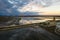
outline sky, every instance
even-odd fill
[[[28,12],[26,11],[33,12],[39,12],[36,14],[41,15],[60,15],[60,0],[52,0],[51,2],[51,0],[47,2],[45,2],[46,0],[45,1],[41,0],[35,0],[37,1],[33,1],[26,5],[20,9],[18,9],[18,11],[23,12]],[[47,3],[48,3],[48,4],[47,5]]]
[[[0,16],[3,15],[10,16],[8,15],[13,16],[26,15],[60,15],[60,0],[0,0]]]

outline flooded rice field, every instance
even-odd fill
[[[0,40],[60,40],[60,22],[52,22],[52,21],[47,21],[47,20],[27,20],[30,21],[30,23],[32,23],[32,24],[27,24],[23,26],[23,25],[22,26],[19,25],[19,27],[17,26],[16,27],[18,27],[18,28],[15,28],[13,27],[14,29],[10,29],[10,30],[4,30],[4,31],[0,31]],[[22,24],[24,23],[23,21],[25,21],[24,19],[22,22],[23,22]],[[10,27],[6,29],[9,29]],[[54,23],[56,23],[56,25]],[[26,22],[27,22],[27,21]],[[21,23],[20,23],[21,24]],[[55,26],[54,26],[55,25]]]
[[[25,25],[25,28],[19,28],[11,30],[3,31],[0,32],[0,40],[60,40],[60,35],[55,34],[56,31],[58,33],[55,29],[57,29],[59,27],[59,23],[57,21],[57,25],[58,27],[53,26],[55,27],[44,27],[46,26],[43,27],[39,25],[41,23],[37,24],[31,24],[29,28],[29,24],[27,28]],[[32,28],[32,26],[33,26],[33,27]],[[59,33],[59,34],[60,34],[60,33]]]
[[[3,40],[60,40],[60,37],[59,37],[56,35],[49,32],[44,29],[40,28],[33,28],[29,27],[27,28],[16,29],[12,30],[3,32],[0,33],[0,39]]]

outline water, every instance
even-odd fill
[[[56,26],[55,32],[59,35],[60,35],[60,22],[58,22],[57,21]]]

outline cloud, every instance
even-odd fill
[[[36,1],[33,1],[31,2],[20,9],[18,7],[18,11],[21,12],[28,12],[26,11],[31,12],[37,12],[38,15],[60,15],[60,4],[59,6],[60,2],[56,1],[51,1],[53,2],[50,6],[44,7],[41,5],[36,5],[38,4],[34,2]],[[31,15],[32,15],[32,14],[31,13]]]
[[[52,14],[53,13],[54,15],[56,14],[54,14],[55,13],[57,14],[58,13],[59,14],[60,13],[60,0],[53,0],[51,1],[51,0],[48,0],[46,1],[46,0],[34,0],[32,1],[32,0],[13,0],[12,2],[11,0],[6,1],[6,0],[0,0],[0,11],[5,14],[7,12],[7,13],[11,13],[13,15],[12,13],[15,13],[15,15],[18,15],[19,14],[22,15],[23,13],[24,15],[27,14],[27,15],[30,14],[33,15],[35,13],[35,15],[41,15],[42,14],[42,15]],[[12,4],[10,5],[10,4]],[[11,12],[12,11],[12,12]],[[55,11],[55,12],[54,11]],[[9,15],[10,15],[10,14]]]

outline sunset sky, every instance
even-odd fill
[[[55,2],[49,6],[45,7],[41,5],[39,5],[36,3],[34,2],[36,1],[33,1],[31,2],[20,9],[18,9],[18,11],[23,12],[28,12],[26,11],[33,12],[39,12],[36,14],[41,15],[60,15],[60,2]],[[43,5],[47,5],[42,1],[41,1]],[[39,1],[40,0],[38,0],[38,1]]]
[[[0,16],[14,16],[27,15],[60,15],[60,0],[0,0]]]

